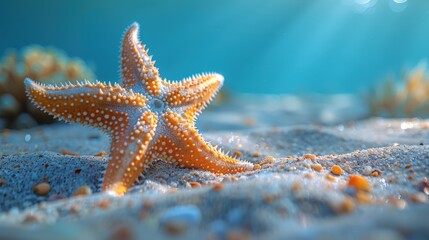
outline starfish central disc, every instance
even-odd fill
[[[205,141],[198,132],[194,125],[196,117],[203,108],[209,103],[223,83],[223,76],[214,73],[197,75],[179,82],[172,82],[162,79],[150,56],[138,39],[138,24],[134,23],[125,33],[121,47],[121,84],[110,84],[82,82],[75,85],[71,84],[58,86],[46,86],[38,84],[29,79],[25,80],[27,94],[34,104],[46,112],[68,122],[76,122],[101,129],[109,135],[111,140],[109,159],[102,183],[102,190],[118,195],[122,195],[133,185],[136,180],[152,161],[160,159],[182,167],[204,170],[219,174],[231,174],[253,169],[253,164],[239,160],[224,154],[218,148]]]
[[[155,112],[159,112],[157,113],[164,111],[165,107],[165,106],[164,102],[157,98],[155,98],[151,99],[148,103],[148,106],[149,104],[151,110]]]

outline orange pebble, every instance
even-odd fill
[[[304,154],[301,156],[305,159],[309,159],[313,161],[317,158],[316,157],[314,154]]]
[[[367,180],[363,177],[359,175],[351,175],[350,174],[349,179],[347,183],[347,186],[351,186],[353,187],[357,190],[370,191],[370,186]]]
[[[253,170],[256,170],[261,169],[261,165],[259,164],[254,164],[253,166]]]
[[[308,179],[313,179],[314,177],[312,173],[308,172],[306,173],[305,173],[304,177]]]
[[[223,189],[223,184],[221,183],[215,183],[214,185],[213,183],[213,188],[211,188],[215,191],[219,191]]]
[[[423,193],[418,193],[416,194],[412,194],[410,197],[410,201],[414,203],[427,203],[428,201],[428,197]]]
[[[301,184],[298,182],[293,182],[291,186],[291,191],[296,192],[300,191],[302,188]]]
[[[102,200],[98,202],[96,204],[94,204],[100,208],[105,209],[109,208],[110,204],[110,201],[108,200]]]
[[[24,225],[25,224],[34,223],[40,222],[39,216],[38,218],[37,216],[32,214],[29,214],[25,216],[23,220]]]
[[[66,149],[62,149],[61,152],[61,154],[65,155],[78,156],[79,154],[75,152],[70,151]]]
[[[244,156],[242,155],[244,154],[240,151],[237,150],[233,152],[232,157],[237,158]]]
[[[192,188],[196,188],[201,187],[201,184],[198,182],[189,182],[189,183]]]
[[[92,194],[92,192],[91,188],[87,185],[82,185],[84,186],[79,187],[76,191],[72,193],[72,196],[86,196]]]
[[[312,164],[310,165],[311,169],[313,169],[315,171],[320,172],[322,169],[323,168],[322,165],[318,164]]]
[[[362,204],[369,204],[373,202],[373,200],[371,196],[371,195],[366,192],[361,191],[357,191],[355,197],[358,202]]]
[[[340,175],[342,174],[342,170],[340,166],[336,165],[334,165],[333,167],[332,165],[331,172],[332,174],[336,175]]]
[[[49,183],[45,182],[41,182],[41,183],[36,184],[33,188],[34,193],[39,196],[43,196],[47,194],[51,189],[51,187]]]
[[[256,152],[252,154],[252,157],[256,157],[254,158],[259,157],[259,153],[257,152]]]
[[[107,156],[107,153],[105,151],[101,151],[101,152],[95,154],[94,156]]]
[[[333,175],[329,174],[327,174],[326,177],[326,179],[333,182],[337,181],[337,180]]]
[[[77,205],[72,205],[69,210],[71,212],[69,213],[76,214],[79,212],[79,206]]]
[[[348,197],[345,197],[341,202],[334,205],[333,206],[334,210],[338,213],[341,214],[350,213],[354,211],[355,207],[355,205],[352,199]]]
[[[272,156],[265,156],[267,157],[263,157],[260,162],[260,165],[262,165],[274,162],[274,157]]]

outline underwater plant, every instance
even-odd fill
[[[85,62],[77,58],[71,59],[62,51],[52,47],[44,47],[36,45],[32,45],[24,48],[19,52],[16,50],[9,50],[5,55],[0,63],[0,117],[5,122],[3,127],[12,128],[20,128],[31,127],[38,123],[49,123],[54,122],[53,118],[45,114],[31,104],[26,97],[25,92],[24,79],[28,77],[45,84],[57,84],[63,82],[73,82],[84,79],[91,81],[95,80],[94,74]]]
[[[426,62],[422,61],[418,65],[408,72],[405,75],[400,81],[395,81],[395,77],[388,77],[385,81],[380,83],[371,91],[365,97],[370,109],[371,116],[394,117],[429,117],[429,76],[427,73],[427,69]]]

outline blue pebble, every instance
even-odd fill
[[[184,206],[179,206],[171,208],[168,210],[160,217],[159,222],[160,226],[162,227],[167,224],[172,223],[176,223],[185,224],[189,227],[198,225],[200,222],[202,217],[199,208],[193,205],[182,205]]]
[[[225,239],[226,232],[228,228],[228,227],[227,223],[222,220],[218,220],[220,219],[213,221],[210,225],[210,232],[214,233],[216,235],[216,239]]]
[[[227,219],[228,223],[234,226],[240,226],[240,225],[243,221],[244,215],[244,211],[240,208],[235,208],[231,210],[227,213]]]

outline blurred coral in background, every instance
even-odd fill
[[[43,113],[31,104],[25,95],[24,80],[27,77],[44,84],[57,84],[63,82],[73,82],[85,80],[94,81],[95,77],[94,74],[85,62],[77,58],[70,59],[66,54],[59,50],[51,47],[44,47],[35,45],[23,48],[19,54],[16,50],[9,50],[0,63],[0,118],[3,122],[0,126],[0,128],[13,128],[17,129],[34,126],[38,123],[49,123],[54,122],[53,118]]]
[[[382,82],[369,92],[366,97],[372,116],[393,117],[429,117],[429,76],[427,73],[426,61],[422,61],[418,65],[408,72],[405,75],[400,81],[397,81],[392,77],[387,78],[384,82]]]

